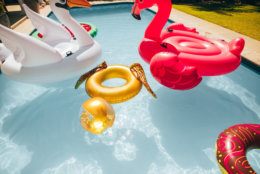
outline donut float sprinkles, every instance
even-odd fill
[[[222,132],[219,136],[216,143],[216,153],[217,161],[219,165],[222,172],[222,173],[227,174],[256,174],[256,173],[250,165],[246,157],[246,153],[248,149],[256,148],[260,148],[260,124],[239,124],[230,127]]]

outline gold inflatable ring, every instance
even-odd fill
[[[113,66],[109,66],[105,69],[103,69],[97,72],[90,77],[87,81],[85,85],[86,92],[92,97],[101,97],[105,99],[107,101],[111,103],[118,103],[126,101],[132,98],[136,95],[138,94],[142,87],[142,83],[132,74],[129,67],[121,65],[111,65]],[[104,86],[102,83],[107,80],[113,78],[120,78],[125,80],[126,82],[125,84],[121,86],[113,87]]]

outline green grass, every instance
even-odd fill
[[[255,39],[260,40],[260,6],[246,5],[234,6],[230,5],[212,4],[204,4],[206,5],[200,4],[174,4],[173,7],[174,8],[197,17],[204,19],[208,21],[222,26],[226,28],[228,28],[239,33],[246,35]]]

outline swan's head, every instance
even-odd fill
[[[134,4],[132,8],[132,15],[135,19],[140,20],[141,20],[140,12],[144,9],[149,8],[156,4],[156,0],[135,0],[134,3]]]
[[[67,9],[77,7],[89,7],[92,5],[86,0],[52,0],[51,3],[51,5],[55,5],[55,7],[60,8]]]

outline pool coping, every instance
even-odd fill
[[[229,42],[233,38],[242,37],[246,40],[246,44],[244,49],[242,53],[242,64],[247,67],[251,69],[258,74],[260,74],[260,41],[255,40],[249,37],[215,24],[196,17],[180,11],[175,9],[173,9],[169,18],[168,21],[172,23],[175,22],[182,23],[186,25],[191,27],[195,27],[201,34],[206,36],[210,35],[210,37],[215,38],[223,39]],[[32,34],[35,30],[34,28],[29,28],[33,26],[28,19],[15,28],[16,31],[23,32],[28,34]],[[105,6],[119,4],[134,4],[130,1],[118,1],[110,2],[104,1],[94,1],[92,6]],[[52,13],[50,7],[46,6],[41,13],[43,16],[48,16]],[[157,8],[154,6],[146,10],[155,14],[157,12]],[[22,28],[26,28],[26,30],[20,31],[19,26],[22,25],[26,25]]]

